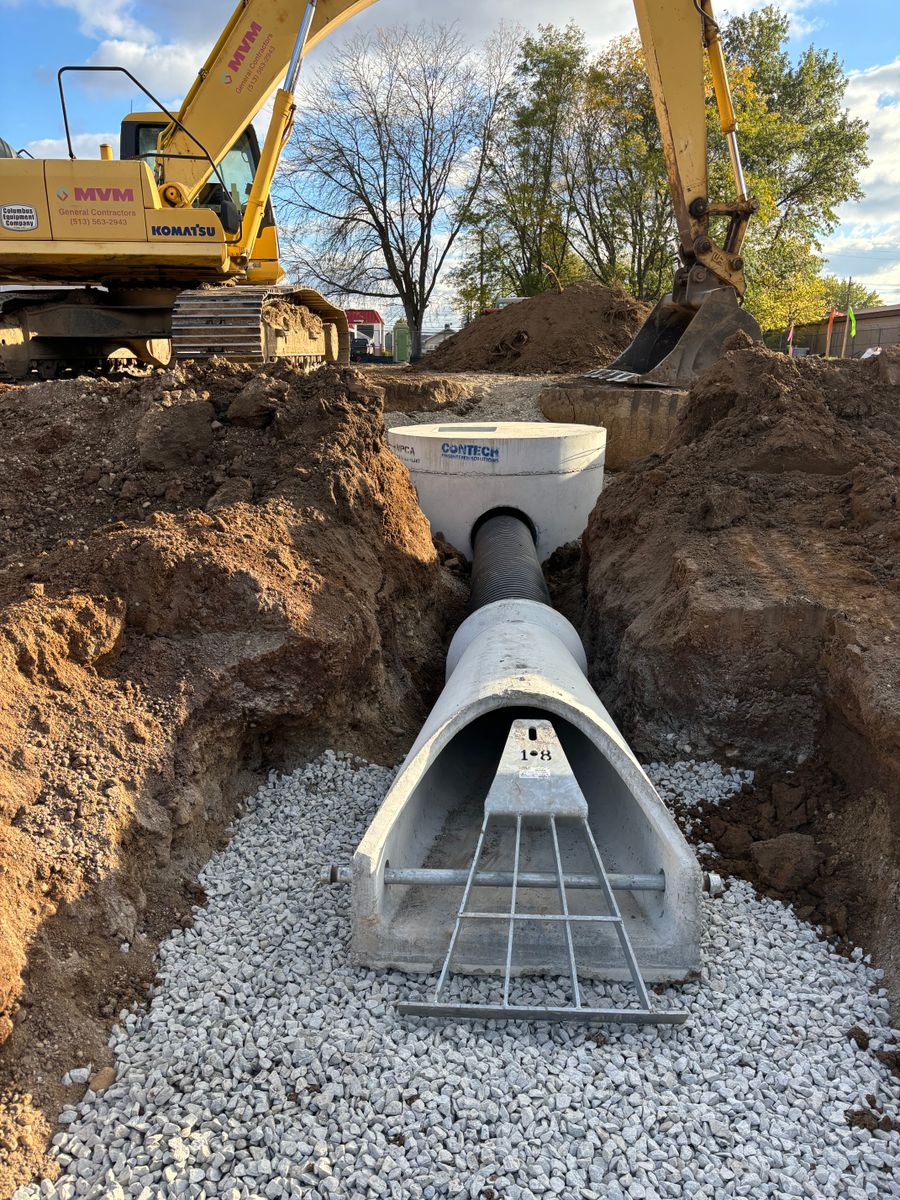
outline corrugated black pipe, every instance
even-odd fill
[[[537,557],[534,532],[524,515],[508,511],[496,511],[480,519],[473,535],[474,552],[471,577],[471,591],[468,609],[470,613],[497,600],[513,598],[527,599],[550,605],[550,594]]]

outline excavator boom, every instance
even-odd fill
[[[297,0],[251,0],[239,3],[188,92],[177,115],[181,127],[169,125],[160,140],[162,181],[183,187],[188,203],[192,203],[212,174],[212,166],[206,157],[198,157],[198,139],[214,163],[219,163],[247,125],[252,122],[285,77],[302,23],[305,5]],[[301,51],[308,52],[348,19],[370,6],[376,0],[318,0],[312,7],[312,18]]]
[[[630,346],[608,367],[587,373],[605,383],[686,387],[701,369],[720,358],[724,341],[739,329],[758,341],[762,337],[757,321],[739,303],[745,292],[744,266],[741,249],[748,221],[758,205],[748,197],[737,141],[737,126],[718,26],[712,12],[711,0],[633,0],[655,107],[679,238],[681,266],[676,272],[672,290],[658,303]],[[709,62],[721,128],[729,150],[735,195],[724,203],[710,200],[704,58]],[[725,239],[719,245],[710,230],[711,218],[728,218]]]

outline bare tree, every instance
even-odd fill
[[[402,300],[410,331],[412,355],[420,354],[422,319],[439,276],[480,185],[511,51],[503,34],[488,44],[487,51],[473,57],[456,28],[423,24],[415,29],[397,28],[359,35],[340,46],[307,87],[283,172],[279,207],[296,221],[297,273],[333,293]]]

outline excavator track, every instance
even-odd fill
[[[53,289],[30,288],[0,292],[0,382],[26,383],[36,378],[45,380],[73,374],[105,374],[137,364],[145,366],[164,365],[169,359],[169,328],[171,316],[171,295],[136,296],[95,287],[69,287],[62,285]]]
[[[22,310],[56,300],[61,295],[58,289],[41,290],[35,288],[21,291],[11,289],[0,293],[0,384],[22,384],[27,378],[32,365],[26,338],[20,333],[18,313]]]
[[[215,357],[246,363],[262,363],[287,359],[313,367],[327,362],[348,363],[350,347],[349,329],[345,313],[313,289],[293,287],[268,287],[245,285],[204,288],[181,292],[177,298],[172,313],[172,337],[173,357],[180,359],[199,359]],[[266,310],[272,311],[272,301],[304,307],[321,319],[324,332],[319,339],[302,330],[295,331],[278,324],[278,318],[267,319]]]

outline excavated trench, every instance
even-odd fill
[[[738,339],[733,348],[695,383],[669,446],[622,473],[595,510],[584,539],[585,635],[595,684],[642,758],[711,757],[756,769],[755,785],[698,821],[694,832],[716,846],[719,870],[749,879],[764,893],[791,904],[837,944],[864,946],[883,970],[896,1013],[900,1000],[900,693],[897,688],[900,540],[897,481],[900,464],[900,350],[893,348],[870,362],[793,360]]]
[[[0,399],[0,436],[5,483],[0,505],[4,550],[0,584],[0,1195],[42,1170],[59,1108],[84,1089],[60,1083],[74,1048],[99,1071],[109,1064],[108,1031],[121,1010],[145,996],[154,975],[156,945],[202,898],[197,871],[224,840],[242,799],[274,770],[292,767],[334,744],[389,765],[398,759],[412,739],[435,692],[445,641],[465,609],[465,587],[441,564],[407,476],[383,443],[380,392],[355,372],[324,370],[308,377],[283,366],[268,375],[215,363],[116,383],[83,379],[6,389]]]
[[[196,877],[205,860],[225,843],[240,802],[268,776],[335,746],[387,765],[402,758],[440,686],[447,640],[465,613],[468,568],[450,546],[432,541],[406,474],[383,442],[381,379],[327,369],[308,377],[281,366],[264,375],[215,362],[118,383],[77,380],[4,390],[0,400],[2,570],[0,587],[0,1194],[45,1170],[56,1114],[84,1090],[60,1083],[73,1047],[102,1074],[110,1063],[107,1036],[120,1010],[144,998],[154,976],[156,946],[204,898]],[[884,671],[896,644],[896,594],[884,573],[896,548],[896,494],[888,483],[896,452],[897,360],[841,367],[793,363],[739,347],[697,388],[673,445],[612,480],[579,547],[567,547],[546,564],[552,602],[585,633],[595,686],[642,758],[707,758],[764,769],[751,789],[692,819],[721,855],[718,863],[843,937],[872,949],[890,973],[896,888],[896,706]],[[467,395],[447,386],[435,402],[466,413]]]

